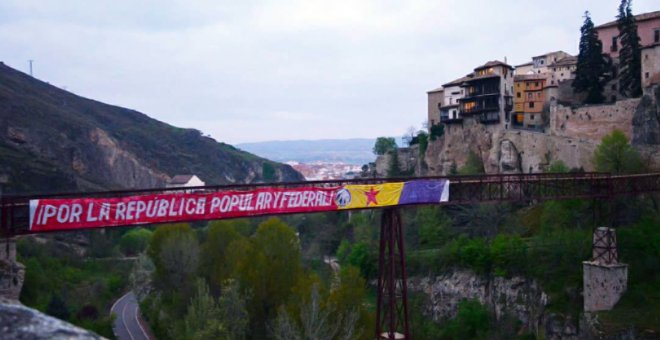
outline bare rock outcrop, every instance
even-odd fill
[[[18,303],[0,299],[0,334],[3,339],[81,339],[104,339],[93,332],[82,329],[64,321],[51,317],[36,310],[22,305]]]
[[[498,277],[490,277],[479,275],[469,270],[454,270],[434,278],[426,277],[413,277],[408,280],[408,287],[410,291],[423,293],[426,297],[426,304],[424,313],[436,321],[448,320],[456,315],[460,301],[467,299],[477,300],[491,311],[498,322],[508,317],[513,317],[520,321],[524,331],[543,336],[547,339],[575,339],[584,338],[584,334],[580,334],[579,321],[569,316],[548,312],[546,308],[549,304],[549,298],[536,281],[525,277],[515,276],[510,278]]]

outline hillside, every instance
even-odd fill
[[[0,170],[0,174],[7,174],[11,180],[5,191],[11,193],[39,193],[63,191],[159,187],[176,174],[195,174],[208,184],[248,183],[262,181],[288,181],[303,180],[302,176],[289,166],[267,160],[204,136],[198,130],[178,128],[151,118],[142,113],[84,98],[45,83],[0,63]]]

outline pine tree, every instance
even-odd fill
[[[604,99],[602,94],[603,90],[603,84],[602,79],[606,70],[606,64],[603,58],[602,51],[602,45],[588,11],[586,11],[584,24],[581,28],[581,36],[579,46],[579,52],[575,79],[572,86],[576,92],[586,92],[587,96],[584,102],[590,104],[602,103]]]
[[[636,22],[632,12],[631,6],[632,0],[622,0],[618,9],[617,22],[619,33],[619,38],[621,45],[619,56],[620,73],[619,74],[619,92],[623,95],[629,97],[638,97],[642,95],[641,82],[641,48],[640,39],[638,35]]]

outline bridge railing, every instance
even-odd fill
[[[497,174],[464,176],[441,176],[406,178],[378,178],[343,180],[264,183],[209,186],[90,192],[75,192],[34,195],[5,196],[0,198],[0,236],[27,233],[29,222],[29,201],[35,199],[58,198],[101,198],[134,196],[163,193],[191,192],[210,193],[216,192],[249,190],[266,187],[275,188],[320,187],[338,187],[351,184],[376,184],[426,179],[446,179],[450,180],[449,201],[441,204],[465,204],[495,202],[558,200],[580,198],[605,199],[615,196],[634,195],[660,191],[660,173],[624,175],[613,175],[605,173],[586,172],[582,173]]]

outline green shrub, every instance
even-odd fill
[[[152,231],[142,228],[137,228],[129,231],[124,234],[121,238],[119,244],[122,251],[125,255],[129,256],[133,256],[145,250],[152,235]]]
[[[485,306],[475,300],[464,300],[459,303],[457,315],[446,326],[441,334],[441,338],[446,339],[486,339],[490,328],[490,316]]]

